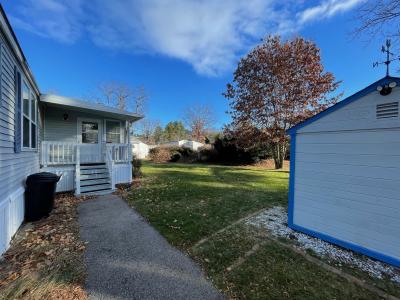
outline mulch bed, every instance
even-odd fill
[[[85,276],[85,268],[83,258],[83,253],[86,245],[79,239],[79,226],[77,218],[77,207],[80,202],[85,201],[88,197],[77,198],[70,194],[60,194],[56,196],[54,209],[48,217],[38,221],[24,224],[14,238],[10,247],[3,256],[0,262],[0,299],[86,299],[87,296],[83,288]]]

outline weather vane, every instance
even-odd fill
[[[375,62],[373,63],[373,67],[377,67],[382,64],[385,64],[386,66],[386,76],[389,76],[389,69],[390,63],[396,60],[400,60],[400,57],[393,58],[394,55],[395,54],[390,51],[391,44],[391,40],[389,39],[386,40],[386,45],[383,45],[381,51],[386,54],[386,61],[380,62]]]

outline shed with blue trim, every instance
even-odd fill
[[[288,223],[291,228],[400,267],[400,120],[399,113],[400,91],[400,78],[387,76],[322,112],[288,130],[291,137],[291,151]]]

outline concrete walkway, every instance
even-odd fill
[[[104,195],[92,200],[85,201],[79,205],[79,221],[81,228],[81,238],[88,243],[85,255],[88,271],[86,289],[91,299],[208,299],[225,299],[206,279],[196,264],[188,257],[173,247],[136,212],[128,206],[125,202],[115,195]]]

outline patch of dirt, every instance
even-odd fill
[[[263,169],[275,169],[274,159],[266,159],[264,160],[262,160],[252,165],[252,166],[257,167]],[[290,169],[290,161],[288,160],[284,160],[283,164],[283,168],[281,170],[285,171],[289,171]]]
[[[84,201],[90,197],[77,198],[70,194],[60,194],[56,196],[54,209],[48,217],[35,222],[24,224],[11,242],[11,246],[3,255],[0,265],[0,299],[84,299],[88,298],[83,288],[85,273],[83,254],[86,245],[79,239],[79,226],[77,218],[77,207],[80,202]]]

